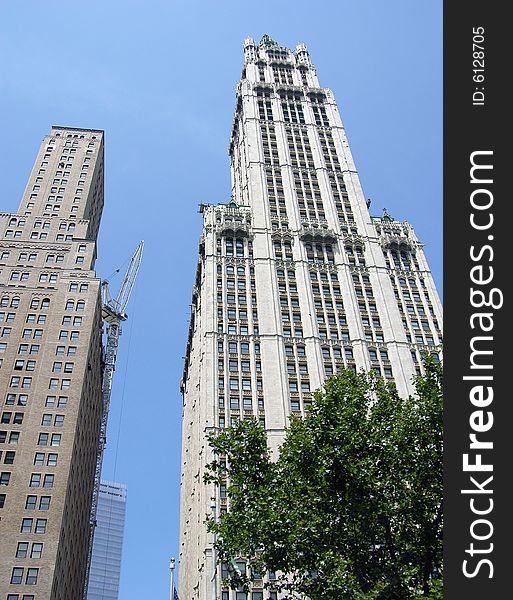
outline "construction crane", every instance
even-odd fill
[[[86,599],[91,560],[100,486],[103,455],[106,442],[107,425],[113,379],[121,329],[121,322],[126,320],[128,316],[125,312],[138,272],[142,257],[144,241],[141,241],[132,257],[116,300],[111,297],[108,280],[103,280],[101,285],[102,297],[102,318],[106,325],[106,343],[104,352],[102,386],[102,414],[91,508],[90,521],[89,547],[84,594],[84,600]]]

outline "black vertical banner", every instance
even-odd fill
[[[513,71],[511,67],[513,34],[507,13],[508,3],[468,0],[464,2],[445,2],[444,14],[444,304],[445,320],[444,361],[445,369],[444,486],[444,599],[500,599],[513,597],[510,582],[513,571],[512,551],[513,533],[513,329],[508,314],[511,309],[511,292],[507,285],[513,274],[508,264],[513,257],[513,198],[512,103],[509,92]]]

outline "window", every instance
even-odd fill
[[[25,509],[28,510],[35,510],[37,505],[37,496],[33,495],[28,495],[26,499]]]
[[[38,437],[38,446],[44,446],[48,445],[49,434],[47,433],[40,433]]]
[[[35,474],[31,474],[30,483],[29,482],[29,487],[38,487],[40,486],[41,478],[41,474],[37,473]]]
[[[34,465],[39,466],[44,466],[44,464],[45,454],[41,452],[36,452],[35,454],[34,461]]]
[[[56,396],[47,396],[45,403],[45,406],[48,407],[54,407],[56,402]]]
[[[47,519],[37,519],[36,522],[35,529],[34,533],[39,534],[44,534],[46,531]]]
[[[52,415],[50,414],[43,414],[42,417],[41,425],[44,426],[51,426],[52,422]]]
[[[54,474],[47,474],[44,476],[43,487],[46,488],[52,488],[54,483],[54,478],[55,478]]]
[[[50,507],[51,497],[52,496],[41,496],[39,504],[39,510],[46,511],[48,511]]]
[[[24,569],[19,567],[14,567],[12,570],[11,578],[10,583],[13,584],[22,584],[23,579]]]
[[[53,447],[57,447],[60,446],[61,440],[61,434],[52,434],[51,437],[51,444],[49,444]]]
[[[28,585],[36,585],[37,583],[39,569],[37,568],[28,568],[27,570],[27,574],[25,582]]]
[[[57,465],[58,455],[55,453],[50,453],[49,455],[48,453],[47,466],[55,466]]]
[[[4,457],[4,464],[14,464],[15,452],[13,451],[6,451]]]
[[[43,544],[41,543],[32,543],[32,546],[30,556],[31,559],[40,559],[42,555],[43,549]]]
[[[31,518],[24,518],[23,520],[22,518],[22,523],[20,531],[22,533],[31,533],[32,531],[33,519]]]
[[[9,485],[10,478],[11,474],[10,472],[4,472],[0,473],[0,485],[6,486]]]

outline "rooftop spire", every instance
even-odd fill
[[[268,34],[264,34],[261,40],[260,41],[259,46],[278,46],[277,42],[274,41]]]

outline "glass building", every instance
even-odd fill
[[[126,504],[127,487],[125,484],[101,481],[97,513],[97,525],[95,530],[87,596],[87,600],[117,600],[118,598]]]

